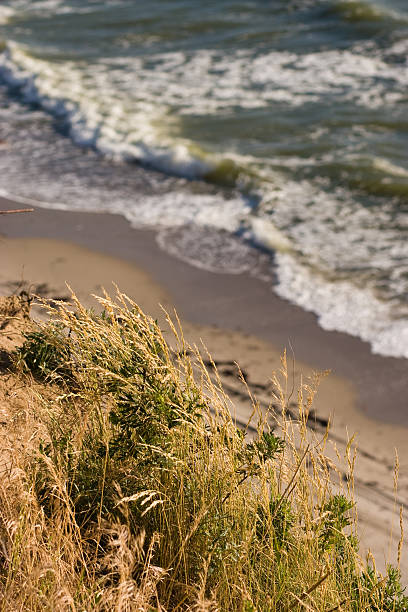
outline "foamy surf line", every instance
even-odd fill
[[[388,63],[370,48],[357,45],[354,50],[332,50],[303,54],[273,51],[254,57],[248,52],[235,53],[221,60],[213,50],[199,50],[189,57],[182,53],[158,54],[151,58],[159,64],[158,70],[146,68],[141,58],[102,59],[85,68],[72,60],[59,64],[34,57],[22,46],[10,41],[0,60],[1,75],[6,82],[19,89],[25,102],[38,104],[46,111],[64,119],[69,127],[70,136],[78,145],[94,147],[104,155],[123,160],[136,159],[166,173],[193,178],[201,178],[215,170],[219,161],[216,155],[194,147],[194,154],[185,139],[168,135],[163,128],[170,114],[182,116],[215,115],[220,112],[231,112],[236,104],[243,109],[267,108],[273,103],[290,105],[295,108],[304,104],[318,103],[333,97],[371,110],[404,99],[408,81],[405,71]],[[159,89],[163,90],[162,70],[166,72],[166,92],[159,95]],[[223,73],[222,81],[213,79],[213,70]],[[134,109],[128,117],[126,109],[128,98]],[[89,89],[98,95],[88,104]],[[189,99],[189,105],[183,105],[180,100]],[[225,151],[226,160],[234,153]],[[241,87],[239,83],[250,83],[249,87]]]
[[[117,194],[109,194],[106,211],[122,215],[136,228],[149,228],[157,230],[157,240],[162,249],[198,268],[214,272],[238,274],[247,273],[259,275],[259,268],[254,249],[234,235],[247,221],[250,209],[246,208],[243,200],[222,201],[221,197],[182,193],[170,193],[145,196],[131,203]],[[350,284],[326,282],[298,263],[290,241],[267,218],[251,217],[251,223],[245,231],[248,240],[263,245],[276,254],[275,260],[277,283],[274,287],[276,293],[295,304],[316,314],[322,327],[329,330],[337,330],[357,336],[371,343],[374,352],[387,356],[407,356],[407,327],[404,321],[393,319],[391,306],[380,302],[368,291],[359,291]],[[63,210],[75,210],[72,204],[56,199],[49,201],[26,197],[1,189],[1,195],[24,205]],[[104,212],[91,206],[85,184],[76,208],[93,212]],[[95,207],[102,205],[97,192],[95,196]],[[272,272],[265,275],[270,284]],[[50,193],[50,188],[45,188],[44,196]],[[303,197],[310,197],[306,189]]]
[[[407,423],[408,414],[403,403],[407,395],[406,360],[385,358],[370,353],[368,344],[344,334],[330,334],[319,327],[314,317],[275,295],[266,284],[249,275],[212,274],[205,270],[197,269],[165,253],[158,247],[153,231],[134,230],[121,216],[40,209],[30,219],[29,225],[11,215],[2,222],[2,232],[7,238],[38,239],[52,237],[54,243],[59,240],[71,243],[133,263],[153,278],[173,300],[178,313],[183,320],[202,325],[211,325],[226,330],[240,330],[269,342],[279,351],[293,347],[296,359],[322,370],[330,368],[339,376],[344,376],[355,385],[359,395],[359,405],[369,416],[390,422]],[[48,254],[53,263],[59,257],[57,246]],[[75,289],[75,279],[60,279],[68,280]],[[136,302],[138,293],[136,286],[134,291]],[[97,291],[90,286],[90,292]]]
[[[15,11],[9,7],[3,6],[0,5],[0,25],[3,25],[9,22],[9,21],[15,13]]]
[[[355,336],[369,343],[374,354],[382,355],[388,357],[403,357],[408,359],[408,318],[395,318],[392,304],[377,299],[370,290],[358,288],[345,281],[341,281],[329,283],[300,264],[291,255],[278,253],[276,256],[278,284],[274,287],[277,294],[304,309],[316,314],[320,326],[327,331],[338,331]]]
[[[375,299],[369,291],[355,288],[347,282],[329,283],[313,274],[305,267],[298,263],[288,249],[288,243],[277,243],[279,236],[270,225],[268,229],[272,237],[268,248],[272,248],[271,240],[279,249],[275,254],[275,272],[277,280],[273,287],[275,293],[305,310],[313,312],[317,315],[319,324],[323,329],[330,331],[338,331],[356,336],[371,344],[373,353],[385,356],[401,357],[408,358],[408,321],[393,319],[390,305]],[[160,230],[157,225],[148,227],[156,230],[156,240],[161,249],[197,268],[220,274],[248,274],[262,278],[264,282],[272,283],[272,267],[270,274],[265,276],[265,259],[261,260],[254,249],[233,234],[221,229],[179,224],[178,228],[168,226]],[[15,197],[1,189],[0,196],[22,205],[39,206],[38,201],[28,198]],[[55,210],[70,210],[65,205],[56,205]],[[133,222],[132,226],[139,230],[142,226]],[[42,208],[52,208],[49,204],[41,203]]]
[[[19,201],[54,209],[120,213],[136,228],[158,228],[158,240],[161,248],[196,267],[213,272],[254,273],[252,252],[248,245],[252,240],[275,252],[278,282],[274,291],[289,301],[317,314],[321,327],[349,333],[370,342],[375,352],[386,355],[408,357],[405,318],[393,316],[392,305],[378,300],[371,289],[360,290],[353,283],[329,281],[311,266],[299,261],[292,245],[307,237],[309,246],[324,234],[313,234],[317,225],[310,222],[301,236],[282,231],[259,210],[254,217],[242,198],[226,199],[216,196],[189,193],[151,194],[130,201],[128,195],[110,194],[104,198],[98,189],[88,190],[86,184],[77,204],[72,196],[64,202],[56,196],[55,202],[46,202],[51,185],[44,185],[44,201],[39,202],[23,196]],[[185,145],[165,144],[151,128],[154,123],[160,123],[160,114],[148,108],[143,116],[150,130],[138,144],[121,140],[122,133],[97,113],[93,116],[81,107],[81,100],[73,101],[58,95],[58,88],[54,88],[46,63],[28,57],[16,46],[11,45],[3,57],[3,75],[9,84],[18,86],[25,102],[36,102],[48,113],[64,118],[69,126],[71,139],[78,144],[96,149],[108,158],[128,160],[137,159],[170,174],[200,178],[213,167],[207,162],[192,156]],[[253,65],[245,53],[235,65],[241,80],[253,68],[255,82],[260,86],[267,85],[268,99],[273,99],[275,86],[285,80],[293,84],[291,89],[276,94],[280,99],[295,106],[304,102],[303,90],[312,87],[309,102],[326,95],[345,93],[345,99],[353,99],[354,84],[365,82],[362,99],[368,106],[382,103],[384,91],[379,85],[372,89],[372,83],[385,75],[388,67],[381,58],[335,51],[326,53],[311,53],[302,57],[296,54],[273,52],[260,57]],[[304,181],[291,191],[279,184],[273,195],[277,203],[274,216],[284,216],[294,196],[299,204],[308,204],[308,187]],[[332,212],[327,194],[310,190],[313,201],[324,206],[326,217],[330,209],[336,219],[336,201]],[[220,108],[228,108],[229,101],[207,100],[209,107],[196,106],[194,112],[204,111],[214,113]],[[198,66],[203,59],[213,62],[212,55],[207,53],[192,59],[188,67]],[[182,67],[184,60],[173,56],[165,58],[169,66]],[[394,70],[390,75],[395,83],[403,84],[404,80],[401,70]],[[241,101],[250,107],[253,92]],[[244,234],[248,242],[240,240],[237,233]],[[327,65],[323,75],[320,69],[325,60]],[[332,247],[330,256],[335,259],[336,252]],[[326,244],[317,244],[323,251]]]
[[[114,160],[130,161],[134,160],[148,165],[167,174],[190,178],[202,178],[213,169],[211,162],[203,156],[199,158],[191,154],[184,142],[167,142],[163,134],[158,135],[153,126],[164,120],[165,109],[141,103],[140,113],[129,119],[129,125],[119,127],[112,124],[112,118],[105,115],[103,109],[92,109],[86,102],[88,90],[80,91],[81,85],[77,74],[69,67],[70,61],[59,73],[57,68],[40,59],[33,58],[14,42],[9,42],[6,48],[0,55],[0,76],[9,87],[18,88],[23,101],[29,104],[38,104],[44,111],[64,120],[68,128],[70,138],[78,145],[84,147],[92,147],[105,156]],[[69,99],[73,92],[78,92],[78,99]],[[133,134],[131,142],[128,140],[127,131]],[[63,88],[60,92],[54,80]],[[114,94],[111,103],[115,111]],[[106,93],[101,94],[102,99]]]
[[[317,313],[319,324],[325,329],[346,332],[370,342],[374,352],[388,356],[407,356],[407,327],[404,321],[393,319],[390,306],[375,299],[369,291],[358,290],[349,283],[328,283],[297,262],[291,244],[268,219],[253,217],[251,228],[246,230],[248,241],[244,241],[234,234],[239,228],[249,211],[237,201],[225,201],[223,207],[219,197],[170,192],[162,195],[142,197],[131,206],[124,200],[115,202],[113,194],[109,195],[109,212],[122,215],[136,228],[156,229],[156,240],[163,250],[191,265],[214,273],[249,274],[261,277],[268,283],[272,283],[273,269],[270,263],[270,273],[265,273],[266,264],[260,265],[256,249],[250,246],[251,237],[255,243],[263,244],[276,255],[274,265],[277,282],[273,288],[277,294],[302,308]],[[74,210],[73,206],[58,200],[46,201],[20,196],[2,188],[0,195],[21,205],[60,210]],[[88,211],[100,213],[104,212],[90,206],[88,200]],[[85,210],[84,203],[80,202],[78,210]],[[82,197],[87,194],[86,187]]]
[[[66,209],[66,206],[62,204],[54,202],[44,202],[36,200],[31,198],[23,197],[17,195],[2,189],[0,189],[0,197],[4,199],[17,204],[26,205],[33,207],[37,207],[46,208],[51,210],[53,209],[62,210]]]

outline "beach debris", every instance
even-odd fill
[[[28,212],[34,212],[34,209],[32,208],[28,208],[26,209],[20,209],[4,210],[0,210],[0,215],[3,214],[25,213]]]

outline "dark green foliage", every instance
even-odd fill
[[[344,544],[344,538],[343,529],[351,524],[351,520],[347,513],[353,508],[354,504],[348,500],[344,495],[339,494],[332,497],[326,503],[321,510],[323,518],[319,528],[319,542],[322,550],[337,549]]]
[[[189,393],[186,389],[183,393],[171,381],[166,383],[157,374],[153,376],[144,372],[142,378],[134,382],[131,389],[118,393],[115,399],[115,405],[110,414],[110,419],[115,428],[115,433],[110,445],[110,453],[120,458],[131,456],[140,456],[140,445],[144,448],[148,445],[166,447],[166,437],[169,431],[179,423],[180,419],[191,421],[198,417],[201,405],[198,394],[194,392]],[[157,456],[152,459],[157,462]]]
[[[193,385],[182,385],[171,375],[173,366],[169,361],[152,327],[141,330],[127,321],[113,328],[112,319],[104,313],[98,315],[91,313],[97,334],[82,338],[79,330],[71,337],[67,337],[62,326],[50,326],[51,332],[37,332],[29,336],[21,352],[25,367],[42,378],[64,382],[68,376],[67,357],[72,354],[76,365],[75,396],[68,400],[64,413],[72,416],[74,404],[81,398],[81,384],[92,384],[96,405],[84,405],[84,413],[87,417],[82,425],[80,414],[76,413],[77,423],[64,417],[50,421],[51,442],[41,445],[41,453],[64,470],[64,476],[70,484],[68,493],[78,524],[83,525],[100,516],[111,519],[117,514],[118,486],[122,496],[133,495],[149,485],[149,469],[156,473],[170,468],[170,454],[165,452],[169,444],[169,434],[181,421],[193,423],[202,414],[203,402],[202,397]],[[37,481],[39,495],[48,513],[56,498],[47,485],[47,469],[40,471]],[[110,424],[108,428],[101,421],[104,408],[95,409],[100,402],[110,405],[107,414]],[[83,429],[79,441],[74,434],[78,425]],[[138,518],[137,504],[132,503],[133,512]]]
[[[320,509],[322,518],[321,524],[317,527],[318,537],[318,542],[321,552],[328,552],[332,557],[332,564],[333,572],[339,587],[352,583],[357,571],[356,560],[356,553],[359,547],[358,539],[353,535],[344,533],[344,529],[350,525],[352,521],[349,514],[354,505],[342,494],[332,496]]]
[[[274,459],[276,455],[282,452],[284,447],[284,441],[280,438],[272,433],[263,432],[262,436],[248,444],[244,445],[240,454],[241,462],[239,470],[246,477],[256,475],[259,471],[261,467],[266,461]]]
[[[271,499],[270,504],[270,514],[272,518],[272,525],[274,533],[274,540],[278,548],[280,548],[285,544],[289,543],[290,539],[290,532],[295,522],[295,516],[292,510],[290,502],[286,499],[281,500],[279,499]]]
[[[42,330],[25,334],[25,342],[16,352],[17,362],[21,364],[25,370],[30,372],[36,377],[41,380],[48,381],[59,379],[72,379],[72,374],[70,350],[63,332],[63,327],[59,325],[49,326],[46,331]]]
[[[64,476],[69,484],[67,492],[78,525],[83,526],[93,520],[101,513],[107,517],[113,511],[117,495],[110,478],[104,481],[104,473],[109,477],[109,467],[106,462],[104,449],[100,442],[93,436],[87,435],[82,443],[80,453],[69,431],[65,430],[59,436],[56,430],[51,442],[40,446],[40,452],[56,466],[63,470]],[[54,490],[45,467],[40,464],[36,481],[37,493],[43,507],[47,514],[51,514],[59,502],[59,492]]]
[[[227,512],[220,511],[216,509],[212,513],[207,515],[200,526],[195,540],[205,543],[205,554],[210,560],[208,571],[209,576],[222,568],[222,566],[229,562],[233,563],[237,561],[242,553],[242,544],[237,537],[234,537],[234,532],[235,522],[233,517]]]
[[[261,506],[258,508],[256,520],[256,533],[259,540],[264,543],[272,539],[274,549],[278,552],[283,546],[287,546],[291,540],[291,530],[296,521],[296,517],[293,511],[289,500],[278,497],[279,498],[271,498],[267,511]]]
[[[408,597],[404,594],[407,588],[402,588],[400,580],[401,576],[399,570],[390,565],[387,568],[387,579],[385,584],[385,588],[383,592],[382,609],[385,612],[408,612]],[[372,609],[377,612],[376,608]]]
[[[360,577],[354,579],[353,584],[354,596],[352,605],[355,612],[359,612],[363,609],[368,612],[408,612],[408,598],[404,593],[406,589],[401,586],[399,570],[391,565],[387,565],[387,573],[385,579],[378,575],[372,567],[368,565],[362,573]]]
[[[269,459],[273,459],[278,454],[283,451],[284,445],[284,441],[280,438],[272,433],[264,432],[261,438],[252,442],[247,445],[247,451],[258,455],[259,459],[264,462]]]

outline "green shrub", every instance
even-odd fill
[[[70,350],[63,332],[63,326],[59,324],[25,334],[25,341],[21,347],[16,350],[16,358],[18,363],[24,370],[32,373],[34,377],[44,381],[49,381],[57,379],[72,379],[72,374]]]
[[[285,417],[286,395],[276,378],[276,392],[284,417],[261,414],[255,402],[252,409],[258,413],[258,430],[250,441],[234,423],[221,388],[213,384],[198,355],[190,357],[179,336],[172,352],[155,322],[119,293],[119,304],[102,298],[103,314],[86,311],[78,302],[75,312],[60,304],[54,320],[26,338],[17,360],[38,379],[55,382],[56,392],[52,399],[44,393],[42,409],[36,416],[43,429],[35,449],[24,453],[21,488],[24,494],[17,504],[13,520],[24,546],[18,546],[16,570],[0,571],[0,593],[20,584],[33,584],[29,608],[16,587],[13,592],[20,609],[57,610],[62,586],[69,591],[70,610],[219,610],[223,612],[300,610],[397,611],[408,610],[398,571],[390,567],[384,580],[359,559],[351,501],[343,494],[331,495],[326,458],[311,445],[312,433],[306,429],[301,393],[299,397],[300,420],[296,423]],[[53,567],[44,579],[42,567]]]
[[[354,504],[343,495],[339,494],[332,497],[322,506],[322,521],[319,527],[319,536],[320,546],[322,550],[330,550],[337,549],[343,545],[344,539],[344,535],[343,530],[352,523],[351,519],[347,513],[353,508]]]
[[[401,587],[399,570],[391,565],[387,565],[387,572],[384,578],[374,570],[372,566],[368,565],[358,578],[354,580],[354,584],[355,598],[353,604],[353,611],[359,612],[363,609],[369,612],[407,612],[408,608],[408,597],[404,595],[406,589]]]

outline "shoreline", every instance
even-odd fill
[[[285,343],[288,348],[289,385],[294,387],[294,404],[299,383],[313,375],[314,369],[332,369],[332,373],[323,379],[313,405],[317,419],[314,428],[323,440],[325,433],[325,422],[330,421],[330,441],[334,461],[338,452],[344,458],[349,441],[355,435],[359,454],[355,483],[355,493],[360,517],[362,550],[371,550],[383,569],[387,559],[395,563],[399,533],[397,512],[399,504],[408,507],[408,451],[406,443],[408,432],[402,412],[398,425],[384,420],[391,415],[382,413],[381,421],[370,411],[362,411],[360,407],[377,393],[377,400],[388,395],[396,402],[398,388],[383,387],[377,371],[370,372],[371,358],[379,369],[386,361],[397,362],[402,372],[406,365],[404,360],[376,357],[366,358],[370,348],[358,340],[344,335],[321,330],[313,316],[275,296],[266,283],[245,275],[215,274],[194,268],[160,250],[153,231],[133,230],[123,217],[105,214],[76,213],[39,209],[27,216],[15,215],[2,216],[0,236],[0,295],[12,294],[31,284],[33,291],[46,297],[69,298],[66,280],[87,307],[95,305],[89,294],[101,294],[102,288],[114,294],[114,282],[149,314],[161,322],[165,319],[159,303],[170,312],[176,306],[187,342],[199,345],[202,339],[217,366],[223,386],[233,402],[236,419],[243,424],[251,413],[251,403],[246,390],[237,379],[235,361],[246,374],[249,389],[265,411],[270,401],[270,377],[280,366],[280,359]],[[400,469],[398,496],[393,491],[394,448],[398,449]],[[352,378],[341,373],[346,359],[354,364],[356,377]],[[408,555],[401,568],[404,578],[408,581]],[[292,363],[290,344],[294,347],[296,361]],[[1,200],[0,209],[13,203]],[[389,363],[386,367],[388,377],[393,365]]]
[[[195,267],[161,250],[155,238],[156,231],[133,229],[123,216],[106,213],[93,213],[62,211],[37,208],[25,218],[11,215],[3,216],[0,234],[8,238],[51,238],[68,242],[96,251],[106,256],[117,257],[144,270],[167,294],[182,320],[198,325],[215,326],[222,329],[246,333],[270,343],[281,353],[286,347],[289,355],[293,352],[296,361],[304,362],[319,370],[329,370],[335,375],[349,380],[356,392],[357,409],[367,417],[386,423],[408,426],[408,359],[372,355],[369,343],[343,333],[323,330],[318,324],[316,316],[278,297],[268,284],[245,273],[237,275],[211,272]],[[0,207],[5,208],[13,202],[0,197]]]

